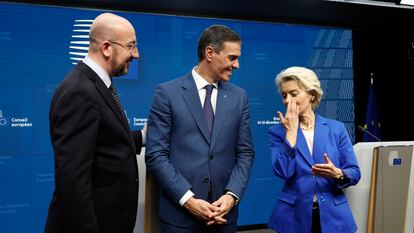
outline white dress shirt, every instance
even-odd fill
[[[210,84],[195,71],[195,67],[196,68],[195,66],[192,71],[192,75],[196,84],[197,89],[198,91],[201,104],[202,107],[204,107],[204,103],[206,94],[206,90],[205,86]],[[218,83],[216,82],[214,83],[210,83],[216,88],[213,88],[211,96],[211,102],[214,114],[216,110],[217,95],[218,91]]]
[[[83,61],[83,63],[84,63],[88,66],[100,77],[107,87],[108,88],[110,87],[112,83],[111,79],[106,71],[99,65],[88,56],[86,56]]]

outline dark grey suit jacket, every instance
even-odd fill
[[[136,218],[138,191],[138,171],[136,157],[136,153],[140,151],[142,144],[142,136],[140,131],[131,132],[127,123],[108,89],[104,83],[94,71],[82,62],[79,62],[77,66],[70,72],[57,89],[51,103],[50,110],[50,133],[55,156],[55,191],[49,209],[45,232],[50,233],[77,232],[75,233],[88,232],[129,233],[133,232]]]

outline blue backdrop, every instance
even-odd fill
[[[180,76],[191,70],[197,63],[197,40],[202,31],[211,24],[225,24],[237,31],[243,38],[242,55],[240,61],[241,69],[235,72],[231,81],[247,90],[251,112],[251,120],[256,156],[249,186],[240,207],[239,225],[261,224],[266,223],[283,183],[272,174],[269,155],[267,129],[278,122],[275,111],[284,109],[274,84],[274,77],[280,70],[293,65],[306,66],[315,70],[320,77],[325,94],[318,113],[345,122],[352,138],[354,138],[352,43],[350,30],[242,21],[120,12],[116,13],[130,20],[136,29],[141,59],[134,63],[129,75],[115,81],[132,129],[139,129],[146,120],[154,89],[157,84]],[[70,8],[50,7],[21,4],[0,3],[0,117],[0,230],[6,233],[38,233],[42,232],[54,184],[53,157],[48,128],[48,109],[54,90],[66,74],[86,52],[87,30],[92,21],[101,11]]]

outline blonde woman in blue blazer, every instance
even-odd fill
[[[310,232],[329,233],[349,233],[356,232],[357,227],[343,191],[346,187],[357,184],[360,178],[360,171],[349,136],[343,123],[317,115],[314,111],[319,104],[323,94],[317,75],[312,70],[302,67],[291,67],[280,72],[275,80],[286,108],[286,114],[278,113],[280,124],[274,126],[269,129],[271,155],[272,159],[272,167],[274,174],[286,182],[280,194],[268,224],[270,228],[280,233],[306,233]]]

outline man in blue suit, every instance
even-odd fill
[[[148,121],[148,132],[146,154],[146,163],[149,170],[158,180],[161,186],[160,203],[160,219],[162,232],[174,233],[223,232],[236,232],[238,209],[237,204],[242,197],[246,188],[251,169],[254,156],[251,133],[249,122],[249,111],[247,97],[244,90],[228,82],[233,71],[239,68],[238,60],[241,54],[241,40],[238,34],[226,26],[214,25],[206,29],[200,37],[198,47],[198,66],[194,67],[192,71],[182,77],[159,85],[156,90]]]

